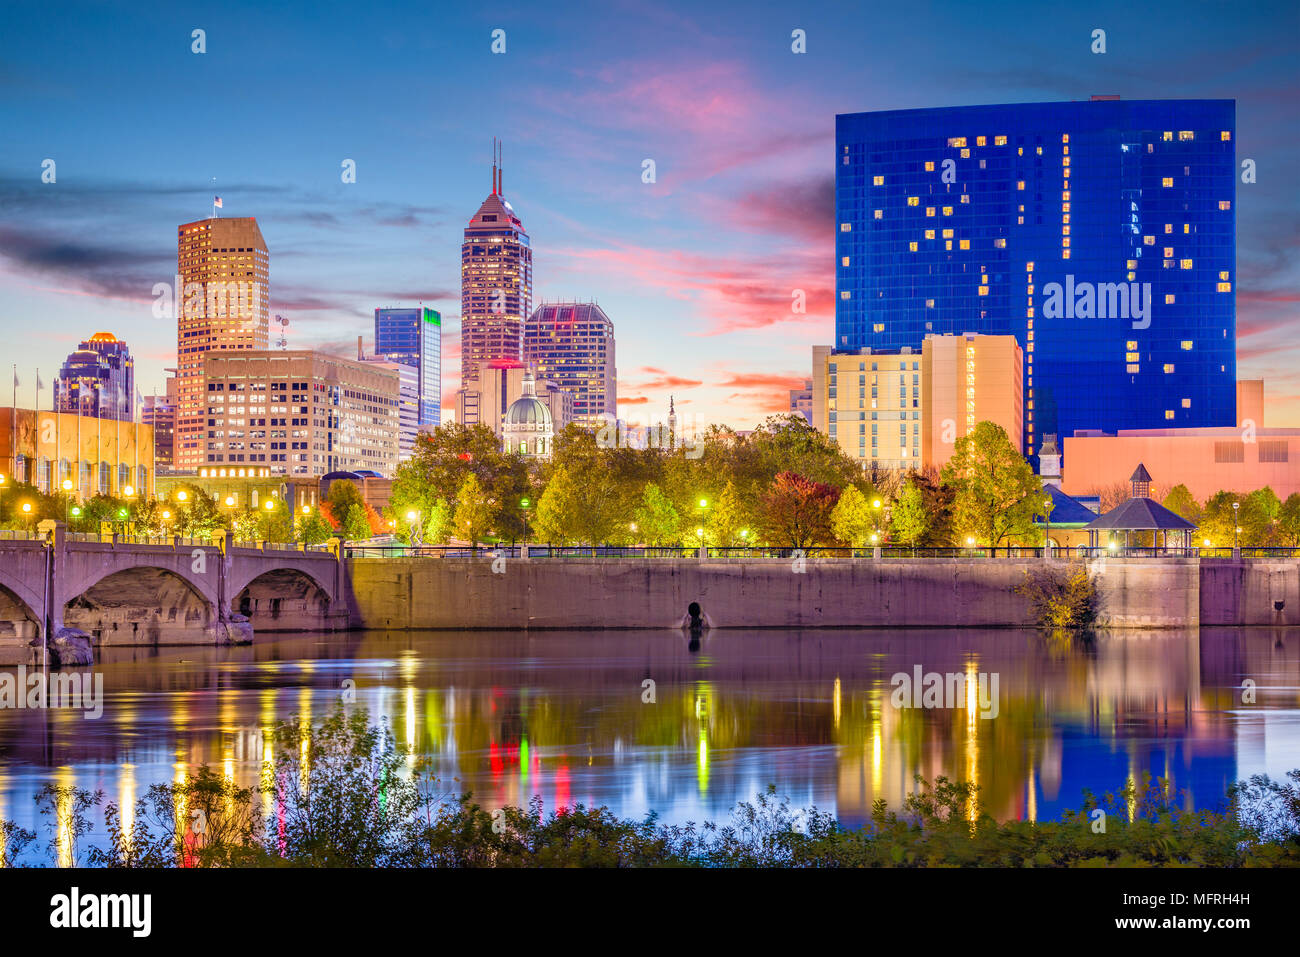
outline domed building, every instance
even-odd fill
[[[524,373],[521,395],[508,408],[503,419],[501,432],[504,452],[515,452],[528,457],[546,458],[550,456],[554,437],[554,429],[551,411],[547,404],[537,397],[534,374],[529,370]]]

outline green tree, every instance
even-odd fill
[[[599,469],[578,478],[564,465],[553,472],[539,501],[537,512],[538,540],[562,543],[574,542],[593,545],[610,541],[615,537],[626,538],[630,517],[619,483],[608,471]]]
[[[260,540],[278,543],[288,543],[294,541],[294,522],[287,505],[275,498],[267,500],[273,505],[269,509],[264,506],[258,513],[258,536]]]
[[[956,441],[953,455],[942,471],[942,482],[954,490],[953,513],[953,532],[956,537],[972,537],[980,544],[996,546],[1013,536],[1029,537],[1035,533],[1032,521],[1035,508],[1041,508],[1037,494],[1042,486],[1027,462],[1016,449],[1001,426],[987,421],[978,422],[974,430]]]
[[[850,485],[843,490],[831,514],[831,527],[835,538],[853,547],[864,547],[870,544],[872,534],[878,535],[879,510],[872,508],[874,499],[870,498],[854,485]]]
[[[705,526],[707,535],[711,543],[724,547],[751,543],[753,522],[751,513],[733,481],[728,479],[710,513]],[[747,533],[742,539],[742,531]]]
[[[652,481],[644,486],[641,505],[635,511],[635,522],[637,526],[637,537],[648,545],[659,546],[676,540],[681,523],[680,517],[676,509],[657,484]]]
[[[330,512],[344,522],[353,505],[365,505],[364,498],[356,484],[349,480],[343,479],[331,480],[326,500]]]
[[[1292,547],[1300,546],[1300,493],[1292,493],[1282,504],[1279,510],[1278,521],[1279,540],[1285,545]]]
[[[457,493],[457,502],[454,514],[454,525],[457,536],[474,546],[491,531],[494,508],[489,496],[480,483],[477,475],[471,472],[467,474]]]
[[[320,509],[316,507],[298,519],[296,533],[298,540],[307,544],[319,544],[328,540],[333,534],[333,528],[325,518]]]
[[[370,538],[373,534],[364,505],[358,502],[353,502],[348,508],[342,527],[343,537],[349,540],[361,540]]]
[[[1187,520],[1195,524],[1199,524],[1202,509],[1185,484],[1178,484],[1166,496],[1162,503],[1167,508]]]
[[[792,472],[782,472],[776,476],[771,486],[760,500],[759,512],[761,531],[766,540],[775,545],[801,549],[832,541],[831,516],[839,497],[838,490],[826,484],[817,482]]]
[[[930,518],[925,506],[924,496],[921,489],[915,484],[909,483],[900,492],[893,505],[891,519],[891,529],[893,537],[909,546],[913,546],[924,537],[929,528]]]

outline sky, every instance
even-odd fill
[[[1094,95],[1236,99],[1238,157],[1256,160],[1257,183],[1237,187],[1239,377],[1266,379],[1268,426],[1300,426],[1300,63],[1294,55],[1300,12],[1295,2],[1094,4],[669,2],[445,4],[279,3],[0,3],[0,361],[18,364],[19,404],[31,404],[36,368],[47,384],[77,342],[102,329],[128,340],[142,393],[163,392],[164,369],[175,364],[175,323],[153,317],[153,287],[176,273],[175,226],[210,215],[213,194],[222,196],[225,216],[255,216],[270,250],[271,312],[288,318],[288,346],[354,355],[358,334],[371,344],[375,306],[427,304],[444,314],[443,408],[452,409],[459,376],[459,256],[463,228],[491,188],[492,137],[504,140],[504,192],[529,232],[534,250],[534,300],[596,300],[616,325],[619,415],[638,424],[663,418],[671,394],[684,421],[748,428],[788,407],[788,391],[810,374],[812,344],[834,341],[834,125],[837,112],[1079,99]],[[1107,53],[1090,52],[1095,28],[1106,30]],[[793,290],[805,291],[807,312],[791,312]],[[791,52],[795,29],[806,32],[806,53]],[[205,30],[206,53],[192,53],[195,29]],[[41,182],[44,160],[55,160],[55,183]],[[356,182],[342,183],[343,161],[355,161]],[[492,53],[494,30],[504,30],[505,53]],[[642,181],[646,159],[654,160],[655,182]]]

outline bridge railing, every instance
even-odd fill
[[[16,541],[35,540],[43,537],[37,532],[29,531],[18,529],[0,529],[0,540]]]

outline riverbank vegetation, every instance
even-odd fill
[[[11,484],[0,502],[0,524],[32,528],[41,518],[68,519],[72,531],[95,532],[105,527],[134,534],[203,537],[230,526],[240,540],[319,543],[335,535],[353,540],[388,534],[405,543],[533,541],[565,545],[642,545],[720,548],[753,545],[793,548],[890,545],[912,547],[1041,546],[1045,529],[1040,481],[1001,426],[983,421],[957,440],[944,467],[897,471],[867,469],[798,415],[774,416],[747,434],[715,424],[685,444],[676,439],[645,448],[602,446],[597,433],[570,423],[555,439],[553,456],[543,462],[504,452],[490,428],[452,423],[418,435],[413,456],[395,470],[388,506],[380,513],[366,503],[353,482],[332,481],[326,501],[292,516],[280,498],[220,503],[195,484],[178,484],[163,502],[98,495],[77,505],[61,494],[44,494],[26,483]],[[1300,493],[1281,501],[1269,487],[1249,492],[1220,491],[1202,504],[1182,485],[1157,493],[1165,505],[1197,525],[1196,545],[1300,546]],[[1130,497],[1126,485],[1093,490],[1105,511]]]
[[[847,828],[817,808],[797,809],[771,790],[737,806],[728,821],[678,825],[618,818],[605,808],[563,807],[545,814],[539,798],[524,807],[490,808],[449,792],[362,710],[339,708],[313,727],[293,718],[278,725],[271,736],[273,762],[266,764],[260,786],[247,789],[203,766],[180,782],[154,785],[133,807],[123,809],[95,791],[50,784],[37,796],[44,836],[0,821],[0,865],[38,864],[41,858],[59,866],[138,867],[798,867],[1074,867],[1153,866],[1231,867],[1300,865],[1300,770],[1282,784],[1259,776],[1232,788],[1219,811],[1187,809],[1182,796],[1158,780],[1131,781],[1116,793],[1082,795],[1079,806],[1050,821],[998,821],[981,811],[977,787],[940,777],[931,783],[921,779],[899,809],[877,801],[864,828]],[[94,813],[103,814],[107,843],[85,847]]]

